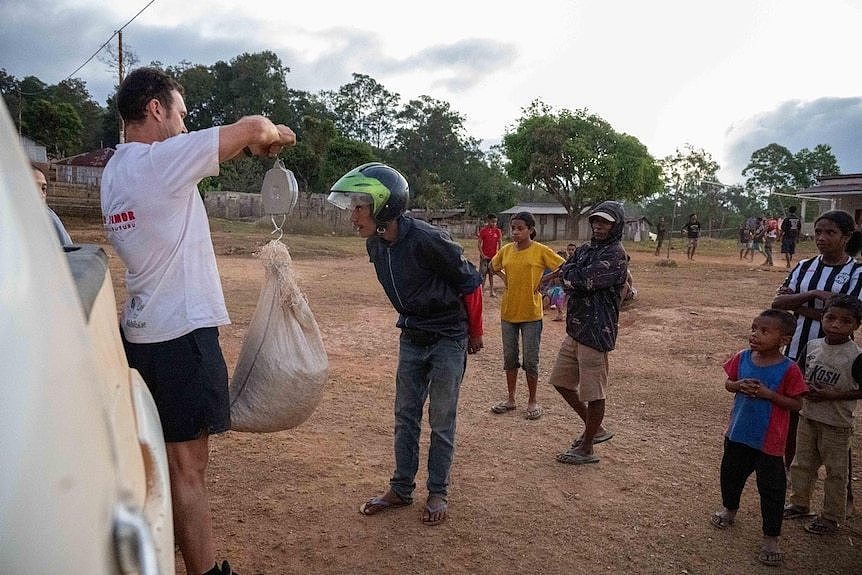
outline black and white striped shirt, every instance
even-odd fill
[[[862,290],[862,264],[849,256],[845,263],[832,266],[823,264],[822,255],[800,261],[783,282],[783,286],[792,288],[796,294],[814,290],[822,290],[859,297]],[[785,352],[786,356],[795,361],[807,342],[812,339],[824,337],[820,322],[797,314],[795,333]],[[812,300],[803,305],[817,309],[823,309],[824,301]]]

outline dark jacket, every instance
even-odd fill
[[[378,279],[390,301],[400,315],[396,325],[407,333],[416,331],[420,333],[457,339],[466,336],[468,325],[463,296],[472,292],[482,284],[482,278],[476,268],[464,258],[462,247],[453,241],[446,231],[425,222],[403,215],[397,219],[398,233],[396,240],[390,243],[377,236],[368,238],[366,244],[370,260],[374,264]]]
[[[562,267],[561,272],[564,288],[569,295],[566,322],[566,331],[574,340],[600,351],[610,351],[614,349],[617,335],[621,290],[625,284],[628,269],[626,252],[620,243],[624,225],[624,212],[620,202],[606,201],[595,207],[591,213],[599,211],[610,213],[616,220],[607,239],[598,242],[594,237],[590,243],[579,246]]]

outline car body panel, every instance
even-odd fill
[[[158,417],[146,386],[136,371],[129,368],[120,340],[115,298],[104,252],[97,246],[73,247],[69,255],[60,247],[5,106],[0,103],[0,371],[3,375],[0,417],[0,573],[52,573],[73,570],[97,575],[119,573],[116,521],[119,507],[143,518],[158,560],[155,572],[174,574],[174,554],[167,463]]]

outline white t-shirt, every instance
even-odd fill
[[[172,340],[199,328],[230,324],[224,299],[205,209],[196,185],[203,177],[219,175],[219,132],[218,127],[176,136],[164,141],[148,144],[134,142],[120,145],[104,170],[101,186],[101,203],[104,226],[109,240],[127,267],[126,284],[129,297],[122,307],[121,323],[126,339],[133,343],[153,343]]]

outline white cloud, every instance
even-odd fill
[[[755,141],[749,117],[790,115],[791,120],[808,124],[783,103],[860,97],[859,84],[853,72],[862,3],[848,0],[730,0],[709,4],[681,0],[586,2],[547,0],[526,4],[449,1],[411,5],[391,0],[371,0],[361,3],[210,0],[157,0],[126,30],[124,40],[144,64],[156,59],[168,65],[184,60],[206,65],[245,53],[272,49],[291,70],[288,79],[291,87],[312,92],[334,88],[351,81],[351,72],[367,74],[407,101],[424,94],[447,102],[465,118],[469,135],[493,143],[519,118],[521,110],[537,97],[558,108],[586,108],[643,142],[656,157],[663,157],[686,143],[709,151],[723,166],[723,180],[738,181],[740,157]],[[35,75],[49,83],[58,83],[147,2],[140,0],[106,3],[93,0],[1,0],[0,11],[0,66],[15,76]],[[814,139],[831,142],[846,172],[858,155],[843,135],[847,110],[831,107],[821,112],[839,114],[833,131]],[[78,74],[102,103],[116,80],[95,60]]]
[[[774,109],[754,115],[728,129],[724,156],[727,160],[726,171],[741,179],[740,172],[748,163],[752,152],[771,143],[777,143],[784,146],[794,154],[803,148],[813,149],[818,144],[830,145],[843,173],[862,172],[862,140],[858,137],[862,130],[862,97],[847,98],[821,98],[811,101],[794,100],[785,102]]]

